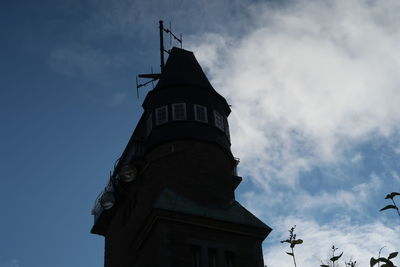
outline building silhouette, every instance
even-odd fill
[[[105,267],[263,267],[262,242],[272,230],[237,202],[234,193],[242,178],[237,175],[236,168],[239,160],[232,156],[228,120],[231,110],[227,102],[211,85],[192,52],[173,47],[155,88],[148,93],[143,103],[144,111],[131,137],[110,178],[110,182],[99,197],[93,210],[94,224],[91,232],[105,237]]]

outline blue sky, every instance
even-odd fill
[[[99,266],[103,265],[103,238],[89,234],[92,222],[90,211],[97,195],[103,188],[114,163],[124,148],[142,111],[140,105],[147,90],[142,90],[140,99],[136,99],[135,74],[158,69],[158,20],[172,21],[173,28],[183,33],[184,47],[194,52],[214,86],[233,105],[230,120],[234,155],[241,159],[239,171],[244,180],[237,191],[237,199],[274,229],[264,244],[265,263],[269,266],[291,266],[291,262],[279,240],[285,238],[288,229],[295,224],[304,244],[298,248],[300,266],[318,265],[327,258],[332,243],[344,251],[344,260],[354,259],[365,265],[384,245],[386,254],[399,249],[399,220],[394,212],[377,212],[387,203],[383,198],[388,192],[400,190],[399,80],[400,4],[395,1],[338,0],[334,1],[141,1],[56,1],[1,1],[0,6],[0,119],[2,123],[0,146],[1,159],[0,200],[3,204],[0,227],[0,267]]]

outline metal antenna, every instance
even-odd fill
[[[165,49],[164,49],[163,32],[164,28],[163,26],[163,22],[161,19],[159,22],[160,44],[160,65],[161,73],[163,73],[164,67],[164,53]]]
[[[164,70],[165,65],[164,60],[164,52],[168,53],[169,55],[170,51],[164,49],[164,40],[163,36],[164,32],[165,32],[170,35],[170,46],[172,46],[172,38],[180,43],[180,47],[182,48],[182,34],[180,34],[180,38],[177,37],[172,31],[172,26],[170,21],[169,29],[165,29],[163,25],[163,21],[161,19],[159,22],[160,50],[160,73],[153,73],[153,69],[151,67],[151,74],[139,74],[136,78],[137,98],[139,98],[139,88],[146,86],[151,83],[152,83],[154,90],[154,81],[158,80],[161,76]],[[150,79],[150,80],[143,83],[139,83],[139,78],[141,78]]]
[[[136,78],[137,96],[139,99],[139,94],[138,89],[142,87],[146,86],[151,83],[153,84],[153,89],[154,87],[154,86],[153,82],[159,79],[161,75],[162,74],[157,73],[153,74],[154,73],[149,74],[139,74],[138,76],[139,78],[152,79],[146,82],[141,84],[138,82],[138,78]]]
[[[164,21],[160,20],[160,44],[161,62],[161,69],[162,69],[161,73],[162,73],[164,65],[164,56],[163,52],[170,53],[170,51],[164,49],[163,38],[163,32],[165,32],[170,35],[170,44],[172,47],[172,38],[180,43],[181,49],[182,47],[182,33],[179,39],[172,31],[172,27],[170,22],[170,29],[165,29],[163,26],[163,22]]]

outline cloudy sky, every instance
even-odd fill
[[[142,111],[140,104],[149,88],[140,91],[140,98],[136,99],[135,74],[158,69],[158,20],[171,21],[176,32],[183,32],[184,48],[194,52],[213,85],[233,105],[230,120],[234,155],[241,159],[239,171],[244,180],[237,190],[237,199],[274,229],[264,243],[264,258],[267,266],[292,266],[291,258],[285,254],[286,246],[278,241],[286,238],[289,228],[294,225],[304,244],[296,248],[299,266],[318,266],[329,257],[329,249],[333,244],[343,251],[343,260],[356,260],[363,267],[383,246],[383,256],[400,249],[400,219],[393,210],[379,212],[380,208],[390,203],[383,198],[388,193],[400,190],[400,53],[400,2],[395,0],[380,1],[370,0],[311,0],[275,1],[225,0],[119,1],[93,0],[5,1],[0,2],[0,119],[3,126],[0,132],[0,201],[3,205],[0,220],[0,267],[103,266],[103,237],[89,234],[92,222],[90,213],[94,200],[106,183],[110,169],[123,150]]]

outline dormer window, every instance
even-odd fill
[[[208,122],[207,113],[207,108],[204,106],[200,106],[202,105],[195,104],[194,107],[195,120],[198,121],[206,123]]]
[[[166,105],[161,107],[160,107],[155,110],[156,116],[156,125],[160,125],[167,122],[168,120],[168,109]]]
[[[215,109],[214,112],[214,122],[216,127],[223,131],[224,131],[224,119],[222,115],[218,112]]]
[[[186,104],[184,103],[175,103],[177,104],[172,104],[172,119],[175,120],[186,120]]]

